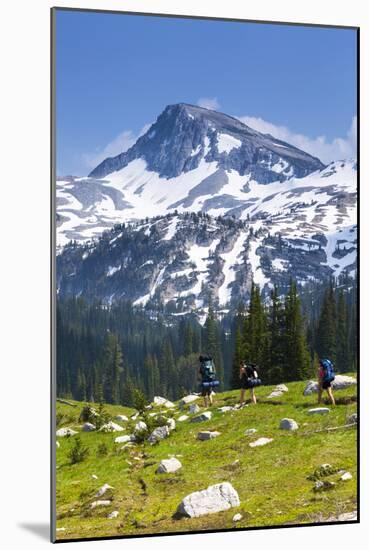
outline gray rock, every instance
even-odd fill
[[[280,429],[287,430],[297,430],[299,426],[295,420],[289,418],[285,418],[281,420],[280,425]]]
[[[148,441],[152,444],[153,444],[168,437],[169,435],[169,430],[168,426],[162,426],[155,428],[148,438]]]
[[[316,407],[318,408],[313,408],[308,410],[308,414],[310,415],[319,414],[323,415],[324,414],[328,414],[330,411],[330,409],[326,407]]]
[[[111,421],[107,423],[103,425],[102,425],[99,431],[102,432],[119,432],[124,431],[124,428],[115,423]]]
[[[344,375],[335,375],[335,379],[332,383],[332,388],[335,390],[345,389],[349,387],[357,385],[357,380],[352,377]],[[304,390],[303,395],[307,396],[312,394],[318,392],[318,382],[313,380],[309,381]]]
[[[275,387],[275,389],[276,391],[287,392],[289,391],[287,386],[284,384],[280,384]]]
[[[159,406],[163,406],[167,408],[174,408],[175,406],[175,404],[165,398],[159,396],[155,396],[153,402],[154,405]]]
[[[95,501],[90,504],[90,508],[93,509],[97,507],[106,506],[110,506],[111,504],[111,500],[99,500]]]
[[[77,434],[78,432],[70,428],[60,428],[60,429],[56,431],[56,436],[59,437],[69,437]]]
[[[197,395],[191,394],[186,396],[185,396],[180,400],[179,404],[179,408],[181,408],[181,409],[185,406],[199,399],[199,396]]]
[[[116,437],[114,441],[116,442],[114,443],[123,443],[134,442],[136,438],[135,437],[132,433],[131,435],[125,435]]]
[[[347,481],[352,479],[353,477],[351,473],[349,472],[345,472],[340,478],[341,481]]]
[[[269,399],[276,397],[278,397],[282,396],[284,392],[280,390],[274,390],[266,397]]]
[[[95,431],[96,429],[96,427],[91,423],[87,422],[83,424],[82,429],[83,432],[88,432]]]
[[[258,439],[257,440],[250,443],[249,444],[250,447],[254,447],[263,446],[273,441],[273,440],[274,439],[270,438],[263,437]]]
[[[113,487],[108,484],[104,484],[98,491],[95,496],[95,497],[99,498],[105,494],[108,491],[113,489]]]
[[[200,411],[200,407],[196,404],[191,404],[193,405],[190,405],[189,409],[189,413],[192,414],[196,414]]]
[[[239,513],[238,513],[234,515],[232,519],[233,522],[238,522],[243,519],[242,518],[243,516]]]
[[[347,423],[350,424],[357,424],[358,420],[358,416],[357,413],[352,413],[354,414],[349,415],[347,419]]]
[[[320,481],[316,481],[313,488],[314,492],[319,492],[332,489],[334,488],[336,484],[334,482],[326,480],[322,481],[318,480]]]
[[[107,518],[110,519],[114,519],[118,517],[119,513],[119,511],[113,511],[109,514],[108,514]]]
[[[189,494],[184,498],[178,507],[177,512],[180,515],[192,518],[227,510],[240,505],[239,497],[237,492],[229,482],[222,483],[210,486],[206,489]]]
[[[209,420],[212,418],[212,413],[209,411],[205,411],[198,416],[191,418],[191,422],[198,423],[196,422],[201,422]]]
[[[176,423],[174,419],[173,418],[169,418],[167,421],[167,425],[169,429],[169,431],[173,431],[176,427]]]
[[[251,429],[247,429],[244,433],[247,437],[248,436],[252,435],[257,432],[257,429],[253,428],[249,428]]]
[[[173,473],[177,471],[182,468],[182,464],[181,463],[178,459],[173,457],[174,458],[165,459],[161,461],[156,471],[156,473]]]
[[[141,421],[140,421],[135,425],[134,432],[137,433],[147,430],[147,426],[145,422]]]
[[[116,415],[115,419],[118,421],[123,422],[128,422],[128,417],[124,415]]]
[[[181,415],[177,420],[179,421],[177,422],[183,422],[187,420],[188,420],[189,416],[185,415]]]
[[[221,433],[216,431],[203,431],[198,433],[197,438],[199,440],[206,440],[213,439],[221,435]]]
[[[217,409],[219,410],[219,411],[223,413],[232,411],[233,409],[234,411],[234,407],[228,406],[224,406]]]

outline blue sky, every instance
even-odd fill
[[[260,131],[269,132],[302,148],[326,161],[355,155],[356,79],[356,34],[354,30],[165,18],[70,11],[57,11],[56,20],[57,174],[84,175],[104,158],[129,147],[143,130],[154,121],[167,104],[184,102],[208,106],[240,118]]]

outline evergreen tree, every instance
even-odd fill
[[[337,313],[336,356],[336,363],[337,369],[341,372],[347,372],[350,368],[350,358],[348,336],[348,313],[344,295],[342,290],[341,290],[338,298]]]
[[[318,327],[316,339],[316,349],[320,358],[326,357],[335,362],[336,360],[336,345],[337,341],[336,320],[336,307],[333,283],[331,283],[325,293],[321,312],[318,324]]]
[[[222,386],[224,379],[223,367],[223,363],[221,351],[220,346],[220,337],[218,324],[215,315],[211,301],[210,301],[209,305],[208,314],[205,322],[204,329],[204,336],[205,352],[213,358],[215,365],[217,376],[217,378]]]
[[[266,364],[265,383],[279,383],[283,378],[284,357],[283,348],[283,341],[285,328],[284,323],[283,308],[278,293],[276,285],[271,292],[271,304],[269,321],[268,326],[268,351]]]
[[[118,339],[116,335],[109,332],[106,337],[102,361],[103,371],[103,393],[105,402],[115,404],[119,403],[119,383],[122,361],[122,354]]]

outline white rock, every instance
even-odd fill
[[[95,496],[96,497],[98,498],[104,495],[109,489],[113,489],[113,487],[108,484],[104,484],[98,491]]]
[[[182,468],[182,464],[181,463],[178,459],[173,457],[174,458],[165,459],[161,461],[156,471],[156,473],[173,473],[177,471]]]
[[[154,405],[159,406],[163,406],[167,408],[174,408],[175,406],[175,404],[168,400],[164,398],[159,396],[155,396],[153,402]]]
[[[103,425],[102,425],[99,431],[102,432],[119,432],[124,431],[124,428],[115,423],[111,421],[107,423]]]
[[[191,422],[201,422],[209,420],[212,418],[212,414],[210,411],[206,411],[204,412],[198,416],[191,418]]]
[[[197,395],[191,394],[182,398],[179,402],[179,408],[181,408],[181,409],[185,406],[199,399],[199,396]]]
[[[234,515],[232,520],[234,521],[232,522],[237,522],[241,520],[242,519],[242,515],[239,513]]]
[[[299,427],[296,421],[292,419],[288,418],[285,418],[280,421],[280,429],[287,430],[291,430],[293,431],[298,429]]]
[[[97,480],[98,478],[98,476],[94,474],[93,475],[92,473],[91,478]]]
[[[147,426],[145,422],[141,421],[139,421],[135,426],[134,431],[137,433],[147,430]]]
[[[278,397],[282,396],[284,392],[282,390],[278,390],[274,389],[267,397],[269,399],[276,397]]]
[[[234,407],[228,406],[225,406],[218,408],[219,411],[223,413],[228,412],[234,410]]]
[[[118,517],[119,513],[118,511],[113,511],[109,514],[108,514],[107,518],[110,519],[114,519]]]
[[[287,386],[284,384],[278,384],[275,388],[276,391],[287,392],[289,391]]]
[[[313,408],[308,410],[308,414],[310,415],[317,414],[328,414],[330,411],[330,409],[326,407],[316,407],[318,408]]]
[[[191,404],[189,408],[189,413],[192,414],[196,414],[200,411],[200,407],[196,404]]]
[[[216,431],[204,431],[198,433],[197,438],[199,440],[207,440],[212,439],[217,437],[222,434],[221,433]]]
[[[82,429],[83,432],[88,432],[95,431],[96,429],[96,427],[91,423],[87,422],[83,424]]]
[[[176,427],[176,423],[174,419],[173,418],[169,418],[167,421],[167,425],[170,431],[173,431]]]
[[[261,437],[255,441],[250,443],[249,444],[250,447],[254,447],[263,446],[273,441],[273,439],[271,438]]]
[[[132,421],[138,420],[136,419],[139,417],[139,413],[137,412],[130,417]]]
[[[60,428],[60,429],[56,431],[56,436],[59,437],[67,437],[72,436],[77,434],[78,432],[70,428]]]
[[[168,437],[169,435],[169,430],[168,426],[162,426],[155,428],[149,437],[148,440],[151,444],[155,443]]]
[[[135,436],[133,435],[122,435],[124,436],[119,436],[114,439],[115,443],[124,443],[131,442],[135,441]]]
[[[124,415],[116,415],[115,418],[118,421],[122,422],[126,422],[128,421],[128,417]]]
[[[345,481],[351,480],[353,477],[350,472],[345,472],[340,478],[340,480]]]
[[[247,429],[244,433],[247,437],[248,436],[252,435],[257,432],[257,429],[253,428],[249,428],[251,429]]]
[[[182,422],[186,421],[189,417],[190,416],[185,415],[181,415],[177,420],[179,421],[177,422]]]
[[[191,517],[197,517],[226,510],[240,505],[239,497],[236,491],[229,482],[222,483],[210,486],[206,489],[189,494],[184,498],[178,507],[177,512],[180,515]]]
[[[334,380],[331,384],[333,389],[336,390],[345,389],[349,387],[357,385],[357,380],[352,377],[344,375],[336,375]],[[311,379],[306,386],[303,393],[306,396],[318,392],[318,382]]]
[[[111,504],[111,500],[99,500],[95,501],[90,504],[90,508],[93,509],[97,507],[104,506],[110,506]]]

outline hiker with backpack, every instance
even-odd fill
[[[318,384],[319,384],[318,391],[318,404],[322,403],[321,402],[322,396],[323,391],[326,390],[329,398],[332,404],[335,405],[335,400],[334,398],[331,384],[335,378],[334,367],[333,363],[328,359],[319,359]]]
[[[215,366],[212,357],[208,355],[205,356],[201,355],[199,357],[200,366],[199,373],[201,377],[201,394],[204,399],[204,406],[207,408],[209,404],[212,405],[213,401],[212,394],[213,390],[219,383],[216,379],[216,375]]]
[[[256,405],[257,401],[254,388],[262,384],[259,375],[256,365],[251,363],[247,364],[245,361],[241,361],[240,366],[240,376],[241,386],[240,401],[240,405],[243,405],[245,401],[245,393],[246,389],[250,389],[251,395],[251,402]]]

